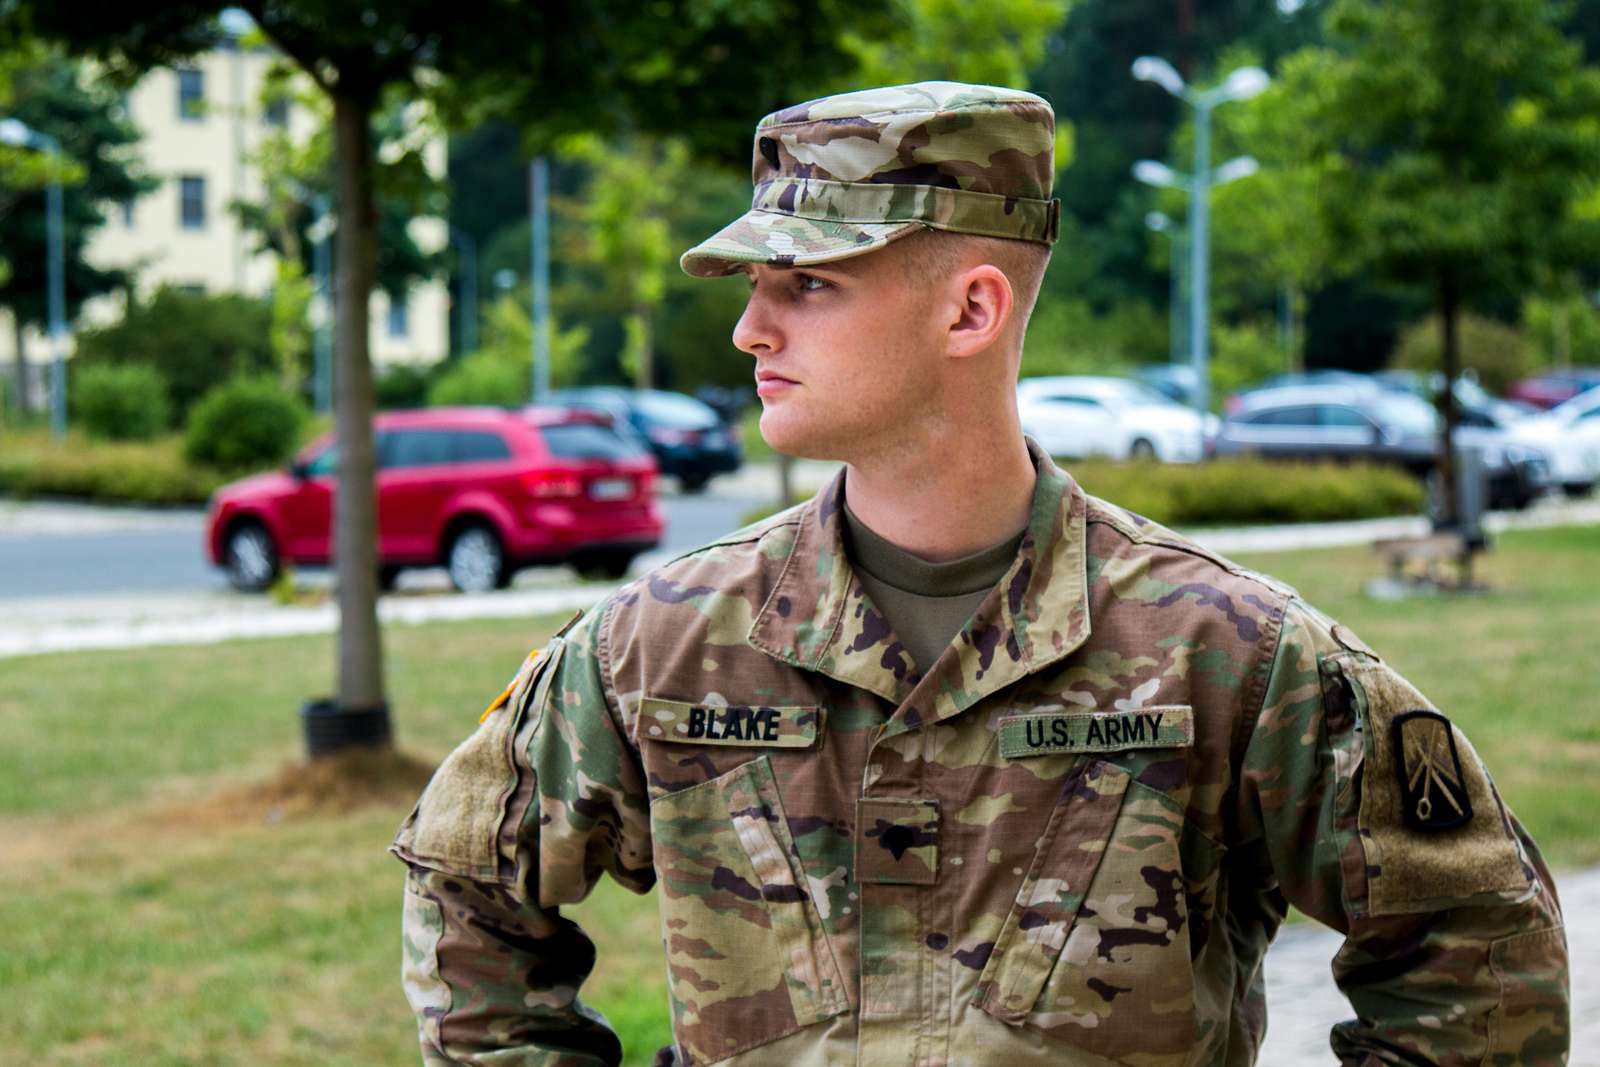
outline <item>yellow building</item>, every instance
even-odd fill
[[[147,172],[161,184],[132,203],[111,206],[106,224],[91,238],[86,257],[99,267],[133,268],[141,297],[164,285],[208,292],[270,293],[276,278],[276,256],[257,250],[258,236],[242,227],[229,204],[260,200],[263,181],[254,160],[263,139],[286,126],[297,143],[310,136],[312,117],[296,107],[262,108],[262,85],[275,56],[266,49],[230,46],[200,56],[181,68],[152,70],[126,95],[126,108],[144,137],[138,147]],[[437,362],[448,353],[449,293],[442,278],[414,286],[403,301],[393,302],[380,290],[371,297],[371,352],[375,365]],[[42,331],[29,330],[25,339],[35,400],[42,403],[50,350]],[[414,219],[411,236],[426,251],[442,249],[449,237],[443,218]],[[79,328],[120,318],[121,294],[90,301],[78,319]],[[429,170],[442,178],[447,163],[444,137],[432,136],[420,146]],[[7,321],[0,330],[0,373],[9,372],[14,360],[14,331]]]

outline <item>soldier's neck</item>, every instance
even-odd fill
[[[1027,525],[1037,474],[1020,433],[1012,439],[953,442],[946,448],[914,453],[881,454],[847,464],[846,491],[853,514],[879,536],[922,559],[938,562],[962,558],[1010,539]]]

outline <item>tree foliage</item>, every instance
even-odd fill
[[[191,407],[205,392],[238,375],[276,374],[279,365],[271,343],[271,310],[264,301],[239,294],[197,294],[163,286],[144,301],[131,301],[122,320],[79,333],[75,366],[138,366],[154,368],[167,383],[175,421],[182,423]]]

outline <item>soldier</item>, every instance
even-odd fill
[[[1331,1034],[1343,1064],[1558,1064],[1567,1050],[1567,956],[1555,891],[1536,846],[1504,804],[1465,736],[1373,651],[1285,588],[1084,491],[1019,431],[1014,388],[1026,322],[1057,230],[1051,107],[1024,91],[938,82],[843,94],[773,113],[756,127],[752,211],[682,257],[691,275],[746,274],[753,288],[733,341],[755,359],[764,437],[782,452],[844,461],[842,474],[814,499],[694,551],[634,581],[567,626],[526,663],[474,733],[441,767],[393,845],[407,865],[404,978],[428,1064],[617,1064],[622,1052],[606,1021],[577,997],[595,959],[592,944],[557,908],[582,900],[604,872],[639,893],[658,886],[674,1041],[657,1062],[803,1065],[1252,1064],[1265,1030],[1261,960],[1290,903],[1347,936],[1333,968],[1357,1015]]]

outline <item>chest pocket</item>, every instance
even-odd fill
[[[1142,784],[1125,768],[1101,759],[1086,759],[1067,773],[1038,848],[979,981],[973,1001],[984,1011],[1009,1024],[1039,1030],[1060,1043],[1118,1060],[1138,1048],[1141,1064],[1186,1063],[1195,1039],[1194,987],[1191,963],[1188,899],[1192,887],[1185,883],[1181,849],[1185,824],[1183,799]]]
[[[690,1064],[712,1064],[849,1010],[846,986],[830,947],[791,834],[768,756],[763,755],[702,783],[657,797],[651,806],[663,934],[667,954],[674,1035],[683,1059]]]

